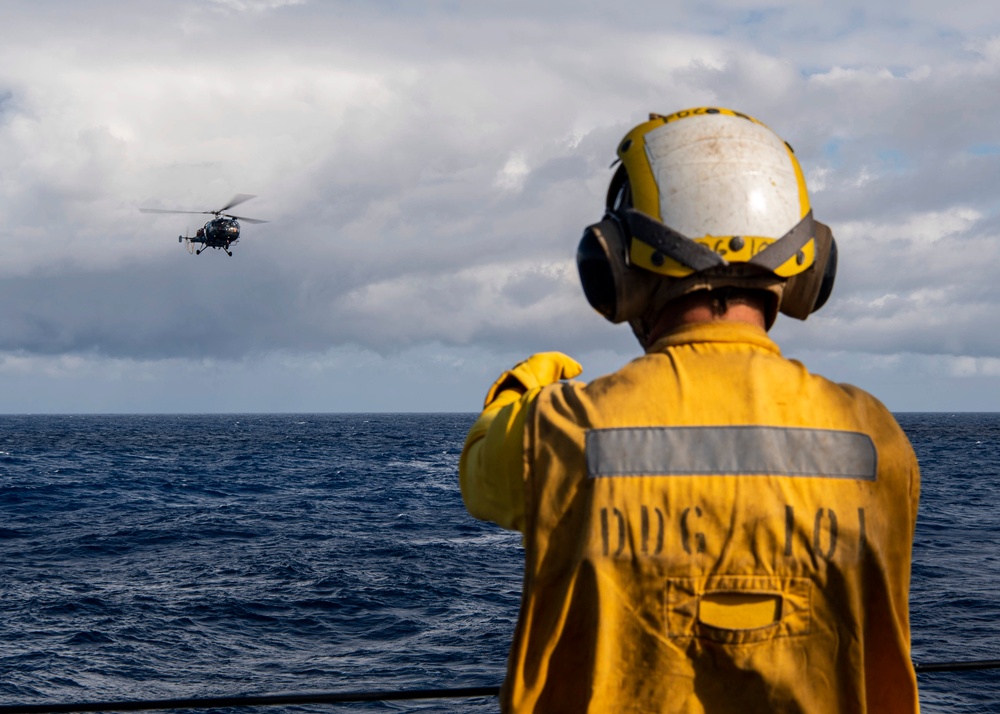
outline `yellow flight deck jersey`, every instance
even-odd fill
[[[524,533],[525,567],[521,612],[513,640],[501,700],[505,712],[854,713],[905,714],[919,710],[915,672],[911,662],[908,612],[911,548],[919,497],[919,470],[908,439],[883,405],[865,392],[809,373],[800,363],[785,359],[763,330],[738,322],[687,324],[659,340],[644,356],[589,384],[561,383],[534,389],[502,391],[471,430],[459,465],[463,495],[471,513]]]

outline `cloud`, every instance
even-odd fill
[[[212,0],[132,5],[107,0],[86,5],[14,3],[0,29],[0,295],[0,355],[19,364],[59,365],[87,379],[81,362],[140,365],[208,360],[277,366],[275,354],[304,362],[344,349],[386,360],[467,359],[468,351],[505,356],[553,348],[603,356],[635,353],[627,328],[609,326],[585,305],[572,260],[584,226],[600,218],[616,142],[646,114],[708,104],[736,107],[763,120],[794,146],[810,182],[815,215],[832,226],[841,248],[841,272],[831,304],[804,324],[782,323],[775,335],[793,351],[837,350],[859,355],[918,355],[956,361],[918,364],[959,376],[953,364],[973,364],[979,378],[990,378],[995,353],[997,226],[994,191],[1000,177],[1000,131],[994,119],[1000,80],[1000,14],[978,2],[947,7],[921,1],[908,7],[732,0],[696,4],[636,2],[625,10],[594,2],[445,4]],[[271,222],[245,226],[233,259],[217,252],[189,257],[175,236],[196,229],[208,216],[139,214],[139,206],[210,211],[243,192],[259,196],[237,212]]]

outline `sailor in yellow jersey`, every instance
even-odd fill
[[[783,356],[767,332],[780,312],[803,320],[827,300],[836,271],[836,246],[828,228],[814,220],[802,171],[790,147],[757,120],[726,109],[702,108],[651,118],[628,133],[617,149],[621,162],[609,189],[605,219],[585,230],[576,259],[589,303],[613,322],[629,322],[646,353],[615,373],[584,383],[560,381],[580,375],[581,365],[559,352],[538,353],[502,375],[487,393],[484,411],[468,435],[459,466],[463,498],[472,515],[524,533],[525,563],[522,604],[500,702],[505,712],[853,713],[902,714],[919,711],[908,618],[911,548],[919,497],[919,471],[911,445],[885,406],[860,389],[830,382]]]

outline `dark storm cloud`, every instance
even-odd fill
[[[288,292],[286,283],[275,276],[258,275],[248,282],[235,273],[213,265],[211,272],[191,266],[169,268],[147,265],[126,266],[125,270],[103,271],[30,278],[7,278],[0,280],[0,299],[6,305],[17,305],[17,310],[5,310],[0,317],[0,350],[48,355],[64,353],[96,353],[115,358],[200,357],[236,358],[288,341],[288,334],[297,331],[297,294]]]

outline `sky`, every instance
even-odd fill
[[[0,0],[0,413],[474,412],[497,374],[532,353],[560,349],[584,364],[583,380],[606,374],[642,353],[627,326],[609,324],[586,304],[577,276],[574,251],[585,226],[599,220],[618,141],[648,115],[699,106],[727,106],[759,118],[793,146],[805,172],[815,216],[832,227],[841,254],[836,286],[828,305],[804,322],[781,317],[771,333],[784,352],[819,374],[869,390],[894,411],[1000,411],[1000,6],[975,0],[890,2],[526,0]],[[233,212],[269,222],[244,226],[232,258],[219,250],[191,255],[176,238],[198,229],[208,216],[140,213],[139,209],[216,210],[240,193],[256,195]]]

